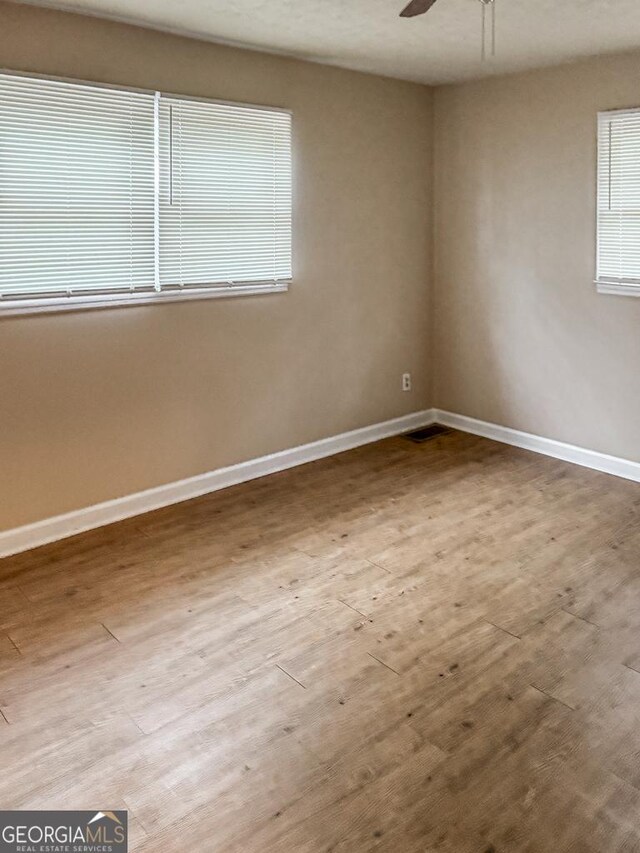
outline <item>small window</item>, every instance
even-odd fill
[[[18,312],[170,300],[179,298],[273,292],[286,289],[291,278],[291,115],[281,110],[176,98],[162,94],[0,74],[0,312]]]
[[[596,283],[600,292],[633,295],[640,295],[640,109],[604,112],[598,115],[597,257]]]

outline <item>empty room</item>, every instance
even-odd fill
[[[638,0],[165,0],[68,0],[0,2],[0,853],[640,853],[640,36]]]

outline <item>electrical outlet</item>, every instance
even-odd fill
[[[411,377],[411,373],[406,373],[402,375],[402,388],[403,392],[407,392],[411,391],[412,386]]]

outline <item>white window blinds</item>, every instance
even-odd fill
[[[291,116],[285,112],[163,97],[160,106],[160,285],[188,286],[287,281],[291,277]]]
[[[284,289],[291,277],[291,114],[281,110],[176,98],[167,95],[0,74],[0,310],[9,303],[120,296],[138,300],[153,297],[179,298],[181,293],[196,295],[206,291],[225,293]]]
[[[154,149],[153,96],[67,83],[0,75],[0,293],[3,298],[127,290],[153,286],[154,244]]]
[[[640,284],[640,110],[623,110],[600,113],[598,117],[598,169],[597,238],[597,280],[600,284],[635,287]]]

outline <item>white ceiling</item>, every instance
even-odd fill
[[[444,83],[553,64],[585,56],[636,49],[640,44],[640,0],[495,0],[497,20],[497,57],[480,62],[481,3],[477,0],[438,0],[430,12],[420,17],[402,20],[398,15],[407,0],[66,0],[60,2],[45,0],[42,4],[171,30],[212,40],[269,50],[333,65],[427,83]]]

